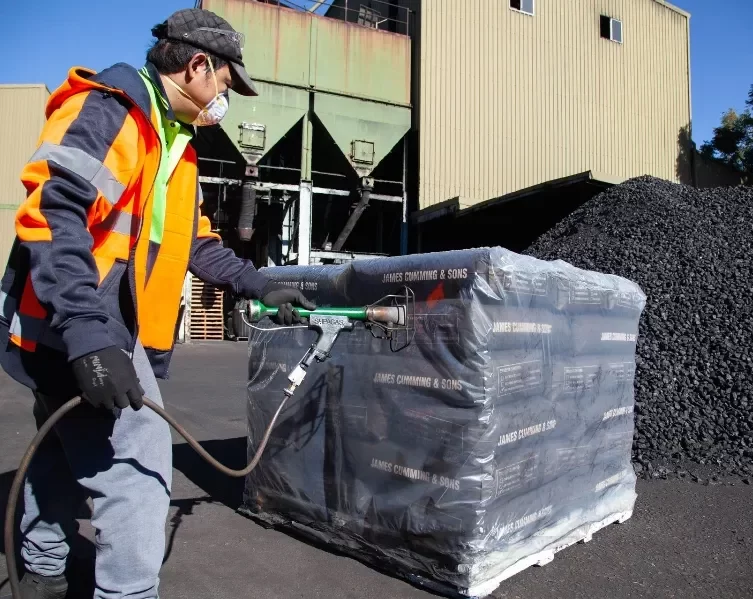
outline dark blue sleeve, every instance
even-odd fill
[[[246,298],[257,299],[262,296],[262,290],[269,281],[268,277],[257,270],[251,261],[239,258],[231,249],[224,247],[215,237],[197,237],[193,243],[190,256],[189,271],[203,281],[219,288],[232,291],[236,295]]]
[[[93,239],[88,229],[89,211],[101,195],[114,204],[123,185],[103,164],[128,115],[127,107],[116,98],[97,91],[90,91],[77,111],[75,99],[65,104],[50,116],[50,120],[68,125],[59,142],[52,142],[42,136],[39,147],[20,176],[29,193],[17,228],[23,251],[27,252],[33,289],[39,301],[50,314],[50,327],[60,334],[70,360],[114,344],[108,330],[109,312],[98,294],[99,272],[92,253]],[[48,239],[39,239],[33,232],[46,226],[49,230]]]

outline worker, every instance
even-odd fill
[[[141,69],[120,63],[98,73],[82,68],[71,69],[66,80],[48,99],[45,124],[36,150],[20,175],[28,197],[17,213],[15,241],[2,282],[0,301],[0,364],[9,375],[32,390],[37,427],[67,400],[79,395],[88,400],[63,419],[32,462],[24,491],[25,509],[22,520],[23,599],[64,599],[67,589],[65,566],[80,507],[88,496],[92,499],[91,523],[96,530],[95,599],[156,599],[165,546],[165,527],[171,492],[171,437],[167,423],[151,410],[142,408],[144,396],[162,406],[157,380],[167,378],[186,272],[220,288],[279,307],[278,324],[289,325],[302,321],[296,308],[316,309],[300,291],[277,284],[224,246],[201,211],[202,195],[198,181],[197,154],[191,143],[197,127],[218,125],[229,108],[229,90],[244,96],[259,95],[242,62],[243,37],[224,20],[206,9],[179,10],[151,31],[156,38]]]

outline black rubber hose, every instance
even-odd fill
[[[14,531],[17,506],[24,480],[31,462],[41,442],[57,422],[83,401],[79,396],[67,402],[53,413],[40,428],[28,447],[21,461],[11,486],[5,515],[4,538],[8,576],[13,599],[21,599],[16,563]],[[230,469],[216,460],[169,414],[162,408],[147,398],[144,398],[144,405],[154,411],[172,426],[203,459],[217,470],[229,476],[238,478],[246,476],[256,467],[265,448],[275,424],[289,396],[285,395],[266,430],[260,445],[251,461],[241,470]]]

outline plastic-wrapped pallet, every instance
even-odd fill
[[[312,537],[385,570],[445,593],[485,596],[503,580],[531,564],[547,562],[556,550],[586,538],[604,525],[630,517],[636,497],[631,458],[636,337],[646,298],[638,286],[624,278],[581,270],[561,261],[547,262],[495,248],[356,261],[346,265],[265,268],[273,279],[300,288],[320,306],[361,306],[410,286],[416,297],[414,342],[398,353],[359,326],[341,334],[329,360],[314,365],[279,421],[258,468],[247,477],[243,511],[268,522],[294,526]],[[306,328],[269,332],[254,331],[249,340],[249,454],[253,453],[282,396],[287,376],[317,336]]]

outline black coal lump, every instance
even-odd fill
[[[613,187],[583,205],[534,242],[524,253],[545,260],[561,259],[582,268],[623,276],[639,284],[647,296],[647,305],[640,322],[635,386],[636,400],[633,456],[638,476],[650,478],[663,468],[695,463],[720,474],[753,475],[753,189],[746,187],[697,189],[650,177],[639,177]]]

